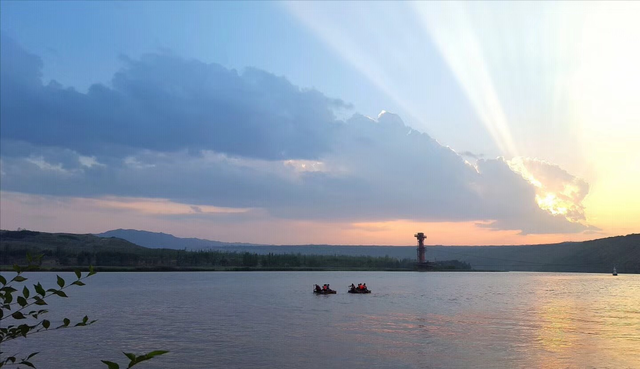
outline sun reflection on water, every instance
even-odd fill
[[[430,361],[442,363],[455,355],[456,363],[473,367],[495,367],[496,363],[510,363],[510,367],[535,367],[539,368],[582,367],[609,365],[628,368],[632,357],[640,358],[640,286],[618,284],[605,276],[556,275],[541,276],[535,283],[519,291],[502,294],[485,291],[484,299],[492,300],[490,309],[473,299],[450,297],[447,311],[429,311],[426,295],[417,296],[416,312],[387,311],[383,314],[354,314],[338,325],[342,335],[349,334],[349,341],[366,353],[368,348],[375,348],[377,355],[416,367]],[[474,302],[466,307],[467,301]]]

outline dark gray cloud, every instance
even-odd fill
[[[241,74],[218,65],[183,59],[171,54],[149,54],[138,60],[122,57],[124,68],[113,77],[111,86],[96,84],[85,94],[52,82],[44,85],[41,80],[42,61],[38,57],[28,53],[10,39],[2,37],[2,113],[1,138],[30,142],[34,144],[69,148],[84,154],[97,153],[125,153],[132,149],[144,149],[165,152],[187,149],[193,151],[212,150],[236,155],[274,160],[285,159],[312,159],[327,151],[337,125],[334,111],[350,107],[339,99],[331,99],[314,90],[304,90],[294,86],[285,79],[260,70],[248,68]]]
[[[316,91],[300,89],[283,78],[253,68],[240,74],[217,65],[182,59],[170,54],[150,54],[138,60],[123,58],[124,68],[114,76],[111,86],[93,85],[86,94],[51,83],[43,85],[40,72],[43,63],[11,41],[2,40],[2,147],[2,190],[26,193],[81,197],[118,196],[164,198],[197,206],[206,205],[263,209],[273,216],[294,219],[326,219],[356,221],[403,219],[423,221],[494,221],[487,226],[493,229],[518,229],[524,233],[579,232],[587,227],[541,210],[536,203],[536,189],[502,159],[479,159],[473,167],[460,155],[426,135],[407,127],[399,116],[387,112],[374,119],[357,114],[345,121],[337,120],[333,111],[350,107],[339,99],[329,98]],[[567,173],[547,168],[546,176],[562,175],[564,183],[575,179]],[[580,192],[569,200],[581,200],[589,189],[577,181]]]

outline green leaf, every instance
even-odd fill
[[[39,353],[40,352],[35,352],[33,353],[32,353],[26,358],[27,360],[33,357]]]
[[[23,291],[23,295],[25,299],[28,299],[30,295],[30,291],[29,290],[26,286],[24,286]]]
[[[57,283],[60,288],[63,288],[65,284],[65,280],[58,275],[57,276]]]
[[[153,351],[146,354],[145,356],[150,359],[151,358],[168,353],[170,351],[164,350],[156,350],[158,351]]]
[[[100,360],[109,367],[107,368],[110,369],[119,369],[119,365],[113,362],[104,360]]]
[[[25,319],[25,317],[21,312],[17,311],[15,312],[11,315],[14,319],[20,320],[18,319]]]
[[[44,320],[43,319],[42,324],[45,329],[48,329],[50,326],[50,321],[48,320]]]
[[[28,366],[32,368],[35,368],[35,366],[31,363],[27,361],[24,360],[22,361],[17,365],[24,365]]]
[[[83,281],[78,280],[73,282],[72,281],[72,285],[84,286],[86,284],[82,282]]]
[[[68,318],[64,318],[63,320],[63,324],[66,328],[70,323],[70,320]]]
[[[90,276],[96,274],[96,272],[93,267],[92,264],[89,268],[89,272],[88,276]]]
[[[18,291],[14,288],[10,286],[6,286],[1,288],[0,287],[0,291],[11,293]]]
[[[54,292],[52,292],[56,295],[62,297],[68,297],[65,292],[59,290]]]
[[[13,270],[17,272],[17,273],[21,273],[21,271],[22,271],[20,266],[16,264],[13,265]]]
[[[136,359],[136,355],[132,353],[127,353],[123,352],[123,354],[129,358],[130,360],[135,361]]]
[[[7,283],[5,278],[1,275],[0,276],[0,282],[2,285],[6,285],[6,283]]]
[[[40,283],[34,285],[34,287],[37,293],[44,297],[46,294],[46,292]]]
[[[77,278],[79,279],[81,278],[81,274],[80,270],[75,270],[74,272]]]
[[[28,279],[19,275],[15,276],[11,281],[20,282],[22,282]]]
[[[160,350],[156,350],[158,351],[153,351],[146,354],[135,357],[132,359],[127,368],[128,369],[139,363],[143,361],[149,360],[152,358],[169,352],[170,351]]]
[[[21,296],[18,296],[17,299],[18,304],[22,307],[23,307],[27,305],[27,302],[25,298]]]
[[[88,316],[84,316],[82,321],[85,325],[86,324],[88,320]]]
[[[40,298],[36,296],[34,299],[36,300],[35,303],[36,305],[40,305],[40,306],[44,305],[48,305],[47,304],[45,300]]]
[[[26,338],[29,331],[30,331],[30,327],[26,324],[24,324],[19,326],[20,330],[22,336]]]

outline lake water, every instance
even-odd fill
[[[68,288],[69,299],[50,299],[50,319],[68,316],[74,321],[85,315],[98,320],[93,326],[43,333],[2,345],[3,352],[40,351],[34,362],[42,369],[103,368],[100,358],[124,363],[122,351],[141,353],[166,348],[170,353],[137,366],[141,368],[575,368],[640,368],[640,275],[559,274],[549,273],[440,273],[346,272],[200,272],[196,273],[100,273],[86,280],[88,286]],[[373,293],[369,295],[346,294],[348,284],[366,282]],[[330,283],[338,295],[318,296],[311,293],[313,284]],[[55,273],[28,274],[30,281],[41,280],[46,288],[55,286]]]

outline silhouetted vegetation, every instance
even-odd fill
[[[135,252],[111,251],[107,250],[90,252],[70,250],[58,247],[54,250],[41,250],[46,258],[56,262],[48,264],[50,267],[59,266],[83,266],[94,265],[98,267],[136,267],[140,268],[171,267],[175,269],[191,268],[212,269],[232,269],[236,268],[253,269],[321,269],[326,268],[333,269],[345,269],[349,268],[373,270],[390,269],[411,269],[416,262],[408,259],[400,260],[388,257],[366,257],[287,254],[272,254],[262,255],[246,252],[242,253],[218,251],[193,251],[162,249],[155,249],[139,250]],[[25,249],[7,247],[3,246],[2,264],[6,265],[22,261]]]
[[[294,246],[274,246],[270,245],[250,246],[228,246],[200,251],[193,251],[170,249],[149,249],[118,238],[103,238],[92,235],[70,234],[56,234],[24,231],[0,231],[0,265],[8,266],[14,263],[23,263],[26,251],[45,255],[42,267],[46,269],[71,269],[75,266],[97,265],[101,270],[126,268],[140,270],[328,270],[332,269],[353,270],[412,270],[415,265],[415,247],[302,245]],[[427,246],[427,258],[436,270],[462,269],[512,271],[583,272],[610,273],[615,265],[619,273],[640,273],[640,233],[588,241],[541,245],[517,246]]]
[[[581,242],[567,242],[552,244],[517,246],[449,246],[427,245],[427,258],[432,264],[434,260],[447,260],[456,259],[472,265],[475,270],[521,271],[574,272],[589,272],[610,273],[615,265],[619,273],[640,273],[640,234],[632,234],[625,236],[611,237]],[[116,236],[142,246],[154,248],[163,247],[177,249],[230,251],[269,254],[338,255],[357,256],[364,255],[378,257],[387,256],[398,259],[416,259],[416,246],[334,245],[252,245],[187,238],[178,238],[171,235],[137,230],[114,230],[104,233],[110,236]],[[443,269],[439,264],[438,269]]]
[[[3,231],[2,236],[0,264],[7,265],[25,263],[24,256],[27,252],[43,254],[45,260],[43,268],[64,269],[64,267],[76,267],[93,265],[97,267],[120,267],[135,268],[139,270],[179,270],[183,269],[210,270],[319,270],[334,269],[367,270],[413,270],[416,261],[410,259],[400,259],[387,256],[381,257],[333,255],[279,254],[274,253],[262,254],[246,252],[231,252],[215,250],[197,251],[166,249],[150,249],[138,246],[119,239],[105,239],[89,235],[70,235],[66,234],[56,235],[45,233],[32,232],[31,237],[26,237],[21,233],[26,231]],[[472,269],[469,264],[455,260],[435,263],[436,269]]]
[[[25,257],[28,263],[26,267],[15,265],[11,266],[16,275],[9,280],[0,274],[0,328],[0,349],[2,344],[17,339],[25,339],[36,333],[49,332],[76,327],[84,327],[92,324],[97,320],[90,320],[86,315],[74,323],[68,318],[63,318],[61,322],[56,323],[44,318],[48,312],[48,302],[53,297],[67,298],[66,288],[73,286],[85,286],[84,280],[95,274],[93,267],[89,266],[89,272],[83,276],[79,269],[75,271],[75,280],[70,283],[58,275],[56,279],[57,287],[45,289],[41,283],[33,284],[32,288],[27,287],[27,279],[22,272],[39,270],[43,254],[38,255],[33,258],[28,252]],[[8,366],[27,367],[35,368],[34,357],[40,352],[36,351],[20,354],[4,352],[0,351],[0,368]],[[123,353],[129,361],[127,368],[131,368],[139,363],[169,352],[163,350],[159,350],[140,355],[132,353]],[[101,360],[110,369],[120,369],[119,364],[109,361]]]

